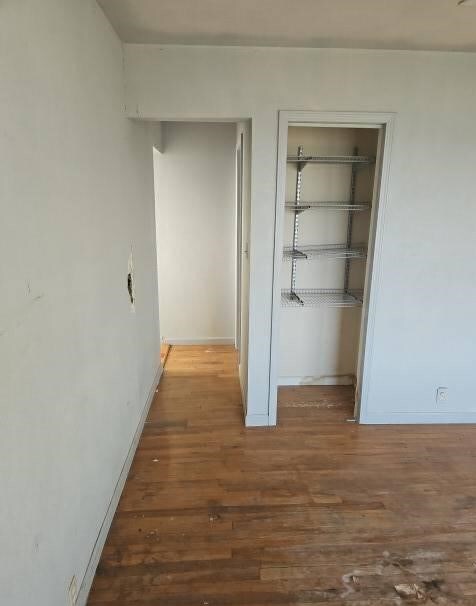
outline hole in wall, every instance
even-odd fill
[[[136,298],[135,293],[134,267],[133,258],[133,251],[131,246],[131,250],[128,261],[127,285],[127,289],[130,301],[131,307],[131,311],[135,312],[135,302]]]
[[[132,273],[130,272],[129,272],[127,278],[127,287],[130,299],[131,304],[134,305],[133,283],[132,277]]]

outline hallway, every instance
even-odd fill
[[[280,391],[279,428],[244,430],[236,357],[233,347],[193,347],[172,347],[99,565],[88,605],[93,606],[243,606],[333,604],[351,603],[355,606],[382,606],[417,602],[431,604],[474,604],[475,589],[476,535],[475,429],[470,426],[359,426],[345,421],[351,416],[352,398],[351,388],[285,388]],[[414,593],[412,598],[400,598],[395,586],[407,585]]]

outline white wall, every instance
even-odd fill
[[[159,275],[159,303],[161,319],[161,336],[167,343],[219,342],[233,342],[235,321],[235,257],[236,237],[235,206],[235,152],[236,124],[178,123],[162,123],[162,153],[155,154],[155,167],[158,269]]]
[[[66,606],[67,588],[74,573],[80,584],[158,368],[158,354],[152,158],[146,127],[124,118],[122,46],[94,0],[5,0],[0,7],[0,211],[2,230],[0,241],[0,466],[1,470],[0,527],[0,603],[10,606]],[[130,249],[134,254],[136,310],[131,312],[126,285]]]
[[[473,115],[476,104],[476,54],[462,53],[245,48],[126,45],[126,91],[128,115],[145,118],[172,119],[251,117],[253,122],[250,288],[248,423],[268,422],[269,371],[276,176],[277,110],[381,111],[397,113],[384,227],[381,271],[377,279],[377,312],[373,331],[368,408],[363,411],[363,421],[416,421],[476,420],[476,400],[473,389],[474,361],[476,357],[476,325],[472,320],[476,291],[475,238],[474,167],[476,163],[476,122]],[[435,390],[439,385],[450,387],[448,403],[436,407]]]

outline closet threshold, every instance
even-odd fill
[[[375,157],[357,155],[347,156],[323,156],[301,155],[291,155],[287,157],[287,163],[296,163],[302,165],[310,163],[319,164],[334,164],[357,165],[369,165],[375,163]]]
[[[328,245],[304,245],[297,248],[289,247],[285,247],[283,251],[283,260],[305,259],[304,260],[323,257],[337,259],[365,259],[367,254],[366,246],[362,244],[353,245],[348,248],[346,244],[332,244]]]
[[[348,211],[365,211],[371,209],[371,204],[368,202],[360,202],[352,203],[348,201],[307,201],[296,204],[296,202],[290,201],[285,203],[286,209],[299,213],[311,209],[324,209]]]
[[[363,290],[352,290],[346,291],[342,289],[297,289],[292,291],[284,288],[281,292],[281,305],[288,308],[311,307],[357,307],[362,306],[363,294]]]

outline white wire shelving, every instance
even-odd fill
[[[285,204],[285,208],[290,211],[299,213],[311,209],[324,210],[328,209],[330,210],[353,211],[365,211],[370,210],[371,206],[370,202],[358,202],[352,203],[348,201],[305,201],[298,204],[293,201],[287,201]]]
[[[349,249],[346,244],[331,244],[329,245],[300,245],[295,249],[291,246],[284,247],[283,254],[283,259],[286,260],[300,259],[305,260],[319,258],[323,257],[327,258],[342,259],[366,259],[367,251],[365,244],[353,244]]]
[[[340,164],[353,165],[357,164],[364,165],[369,165],[375,163],[375,158],[370,156],[357,155],[345,156],[340,155],[338,156],[315,156],[311,155],[299,154],[297,155],[289,155],[287,158],[287,162],[292,163],[297,163],[302,165],[310,163],[317,164]]]
[[[375,157],[359,155],[358,149],[354,147],[354,154],[349,156],[317,155],[306,155],[303,150],[303,146],[299,145],[296,155],[287,155],[287,162],[296,164],[297,169],[296,178],[296,189],[294,201],[285,202],[285,208],[292,211],[294,215],[292,245],[284,247],[283,254],[283,261],[291,261],[290,289],[282,291],[281,302],[284,307],[324,306],[341,307],[350,307],[362,305],[362,291],[351,290],[349,285],[350,266],[352,259],[365,259],[367,255],[367,250],[365,245],[353,243],[353,222],[354,212],[368,210],[372,205],[368,202],[359,202],[355,201],[356,187],[356,175],[359,168],[363,166],[375,163]],[[340,165],[350,166],[350,192],[348,201],[305,201],[301,200],[303,173],[303,169],[309,164]],[[346,243],[337,244],[328,244],[299,245],[299,232],[300,214],[304,211],[310,209],[346,210],[348,214]],[[299,260],[307,260],[312,258],[335,259],[345,259],[344,281],[342,289],[296,289],[296,283],[297,265]]]
[[[362,290],[324,289],[283,289],[281,292],[281,303],[282,307],[290,308],[313,307],[319,307],[323,306],[332,307],[357,307],[362,306],[363,294]]]

